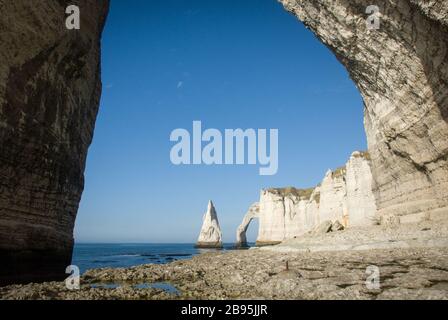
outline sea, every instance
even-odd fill
[[[108,267],[112,268],[131,267],[144,264],[163,264],[172,262],[178,260],[189,259],[196,255],[208,252],[224,251],[233,250],[233,244],[224,244],[224,248],[220,250],[216,249],[196,249],[193,244],[123,244],[94,244],[76,243],[73,251],[72,264],[78,267],[81,274],[90,269],[103,268]],[[248,244],[251,246],[255,244]]]

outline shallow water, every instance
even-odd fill
[[[120,284],[112,283],[95,283],[90,285],[91,288],[95,288],[110,289],[115,289],[121,286]]]
[[[116,268],[125,268],[145,264],[162,264],[184,259],[189,259],[194,256],[203,253],[217,251],[217,249],[200,249],[194,248],[194,244],[81,244],[77,243],[74,247],[72,260],[72,264],[78,266],[82,275],[87,269],[106,268],[104,267]],[[225,244],[223,250],[232,250],[233,244]]]
[[[109,283],[94,283],[90,285],[91,288],[112,289],[116,289],[120,287],[125,285],[129,285],[133,287],[135,289],[159,289],[164,291],[170,294],[176,295],[180,295],[180,292],[176,287],[169,283],[165,282],[143,283],[135,284],[131,285],[126,283],[111,283],[107,282]]]
[[[166,292],[171,294],[178,295],[180,294],[180,292],[176,287],[169,283],[163,282],[158,282],[154,283],[146,283],[135,285],[134,288],[139,289],[146,289],[151,288],[164,290]]]

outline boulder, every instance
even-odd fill
[[[321,224],[314,229],[313,233],[317,235],[320,234],[325,234],[332,231],[332,229],[333,223],[329,220],[322,222]]]
[[[337,220],[334,222],[333,223],[331,229],[332,232],[339,231],[341,231],[345,229],[343,225]]]

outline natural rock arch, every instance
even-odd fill
[[[43,0],[37,5],[28,0],[2,1],[0,23],[0,142],[0,252],[2,259],[0,270],[0,283],[57,279],[64,277],[64,269],[70,262],[73,245],[73,227],[84,183],[83,176],[87,151],[92,138],[101,89],[100,80],[100,39],[109,4],[107,0],[100,1],[80,0]],[[448,202],[448,123],[448,43],[448,5],[445,1],[427,0],[385,0],[380,3],[381,25],[379,30],[367,30],[365,10],[371,0],[281,0],[287,10],[293,13],[327,45],[344,65],[362,94],[365,104],[365,123],[374,179],[374,190],[380,215],[398,215],[404,221],[420,218],[446,218]],[[82,8],[81,30],[74,32],[63,28],[65,7],[74,3]]]
[[[234,245],[238,248],[244,248],[248,247],[248,244],[246,234],[247,231],[249,226],[253,219],[258,218],[259,210],[259,203],[257,202],[250,206],[250,207],[244,217],[242,222],[238,228],[237,227],[236,236],[236,245]]]

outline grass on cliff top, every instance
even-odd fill
[[[320,202],[320,192],[316,192],[313,197],[313,199],[318,205]]]
[[[332,177],[334,178],[343,177],[341,176],[345,175],[346,171],[346,167],[344,166],[338,168],[332,172]]]
[[[310,200],[312,195],[313,195],[313,200],[317,203],[320,203],[320,192],[313,193],[316,188],[299,189],[291,186],[284,188],[270,188],[265,190],[279,195],[284,196],[292,195],[304,200]],[[343,177],[346,173],[346,166],[342,166],[332,171],[332,177],[335,178]],[[367,160],[372,160],[368,151],[361,151],[358,153],[354,154],[354,157],[359,158],[363,158]],[[321,186],[319,184],[317,187]]]
[[[310,199],[312,194],[314,190],[314,188],[302,189],[298,189],[294,187],[288,187],[284,188],[273,188],[267,189],[267,191],[278,194],[283,196],[292,195],[293,195],[302,199]]]
[[[346,166],[343,166],[333,170],[332,175],[333,178],[338,178],[344,176],[346,172]],[[352,155],[356,158],[363,158],[370,161],[371,159],[369,152],[365,151],[363,151]]]
[[[367,160],[371,160],[371,157],[369,152],[367,151],[360,151],[359,154],[355,154],[354,157],[359,158],[363,158]]]

